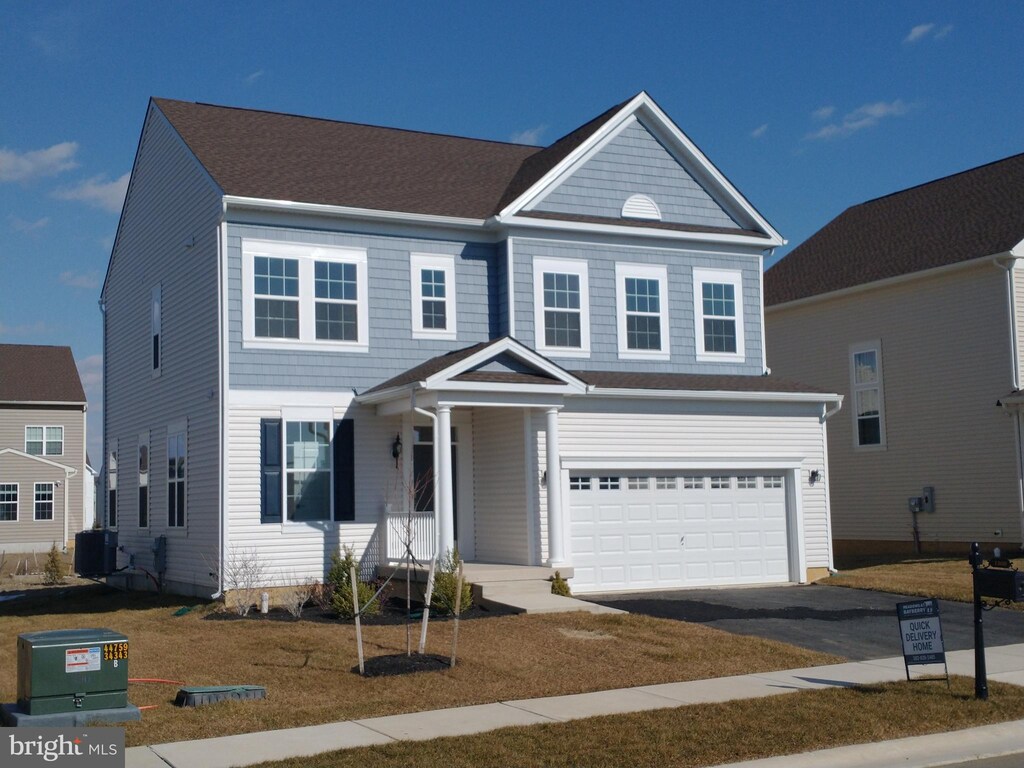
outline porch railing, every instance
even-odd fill
[[[416,512],[410,513],[385,510],[383,514],[386,531],[386,560],[391,561],[400,561],[405,555],[407,541],[411,544],[412,554],[418,560],[425,563],[432,557],[436,541],[434,518],[434,512]]]

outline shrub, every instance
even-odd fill
[[[56,585],[64,582],[65,566],[60,552],[54,543],[49,551],[46,562],[43,569],[43,582],[47,585]]]
[[[461,560],[457,549],[448,552],[439,559],[435,570],[434,583],[431,601],[431,609],[442,614],[455,614],[455,607],[459,565]],[[472,607],[472,585],[467,581],[463,581],[459,614]]]
[[[319,591],[321,585],[314,580],[307,580],[303,581],[293,579],[292,583],[279,590],[279,598],[282,605],[294,619],[300,619],[305,606],[313,597],[315,592]]]
[[[351,569],[355,565],[357,576],[357,593],[360,615],[377,615],[381,610],[380,600],[369,602],[375,593],[374,587],[358,579],[359,563],[355,558],[353,549],[346,545],[341,552],[337,551],[332,555],[331,566],[327,575],[326,582],[331,591],[331,606],[340,618],[353,619],[355,615],[352,598]]]
[[[551,594],[567,597],[572,597],[571,589],[566,579],[561,576],[560,572],[556,570],[555,574],[548,579],[551,583]]]
[[[225,605],[240,616],[247,616],[253,606],[259,601],[260,594],[267,581],[266,568],[255,549],[243,549],[233,548],[226,559],[224,575]]]

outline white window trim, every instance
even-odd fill
[[[714,270],[694,267],[693,272],[693,282],[696,358],[698,362],[732,362],[741,363],[745,361],[745,346],[744,323],[745,306],[742,281],[742,272],[738,270]],[[736,310],[736,353],[706,351],[704,344],[704,322],[702,287],[703,283],[719,283],[734,285]]]
[[[167,474],[169,456],[167,450],[167,443],[171,435],[183,434],[185,438],[184,442],[185,446],[185,474],[182,484],[185,502],[184,507],[184,517],[182,526],[170,526],[169,521],[169,513],[170,497],[169,492],[165,493],[165,503],[163,523],[165,530],[187,535],[189,516],[188,491],[190,471],[189,467],[188,424],[187,419],[177,421],[168,425],[164,439],[165,450],[162,476],[166,492],[170,479]],[[149,462],[152,468],[152,455]]]
[[[885,450],[887,446],[885,414],[885,403],[882,352],[880,339],[851,344],[849,348],[850,390],[852,425],[853,429],[852,440],[853,447],[857,451],[874,451]],[[859,440],[859,434],[857,396],[858,392],[877,388],[879,399],[879,422],[880,442],[875,444],[860,445]],[[877,375],[877,382],[868,384],[857,384],[854,363],[855,355],[860,353],[873,351],[876,357]]]
[[[151,326],[149,356],[151,367],[151,378],[158,378],[162,372],[162,363],[164,343],[162,332],[162,287],[159,283],[151,290]],[[157,366],[152,366],[153,351],[152,346],[154,337],[158,337],[157,348]]]
[[[369,352],[367,254],[365,249],[244,239],[242,245],[242,265],[243,279],[242,300],[243,348],[316,351]],[[255,335],[254,259],[258,256],[298,260],[299,274],[299,339],[262,338]],[[320,340],[316,338],[315,323],[315,271],[314,264],[318,261],[356,264],[357,268],[357,309],[358,339],[354,341]]]
[[[412,338],[426,339],[457,340],[456,315],[455,256],[438,254],[411,253],[410,258],[412,329]],[[445,288],[445,314],[447,327],[443,329],[431,329],[423,327],[422,300],[423,302],[421,272],[424,268],[444,272]],[[434,301],[441,301],[441,299],[429,298]]]
[[[344,522],[334,520],[335,501],[334,496],[334,456],[333,458],[335,421],[334,408],[328,409],[312,407],[290,407],[281,409],[281,454],[281,531],[308,531],[311,524],[340,527]],[[287,504],[287,476],[289,471],[287,465],[287,424],[296,422],[326,422],[328,426],[328,437],[330,446],[328,467],[329,477],[329,507],[327,519],[318,521],[297,521],[288,519]]]
[[[40,456],[64,456],[65,433],[63,425],[42,425],[34,424],[24,426],[24,434],[25,438],[24,445],[25,453],[32,455],[28,450],[28,429],[42,429],[43,433],[42,440],[42,453],[38,454]],[[61,429],[61,453],[47,453],[47,437],[46,433],[48,429]]]
[[[661,360],[666,361],[670,359],[670,348],[668,302],[668,279],[666,266],[641,264],[617,263],[615,268],[616,276],[616,294],[618,349],[618,358],[629,360]],[[628,348],[626,298],[626,278],[655,279],[659,284],[659,315],[661,350],[637,350]]]
[[[18,482],[2,482],[1,485],[13,486],[15,495],[14,508],[15,516],[13,520],[7,520],[0,518],[0,525],[7,523],[16,523],[19,521],[20,513],[20,502],[21,498],[20,491],[20,486]]]
[[[33,522],[53,523],[56,519],[56,483],[51,481],[44,481],[42,482],[35,482],[33,488]],[[46,486],[50,486],[51,499],[50,500],[51,510],[50,508],[51,517],[42,519],[37,517],[39,500],[37,498],[39,486]]]
[[[588,262],[580,260],[537,258],[533,260],[535,344],[535,350],[549,357],[574,358],[588,358],[590,354],[590,319]],[[579,277],[580,289],[580,347],[569,347],[547,346],[546,341],[544,318],[544,301],[543,274],[547,273],[574,274]]]

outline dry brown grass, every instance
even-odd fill
[[[169,678],[193,685],[254,684],[267,686],[266,702],[232,703],[194,710],[170,706],[176,687],[130,685],[130,700],[137,705],[160,704],[127,729],[128,744],[159,743],[463,705],[740,674],[837,662],[838,658],[771,641],[733,635],[698,625],[631,615],[570,614],[492,617],[461,622],[458,665],[452,670],[386,678],[362,678],[351,671],[357,663],[354,630],[349,624],[249,620],[227,621],[206,619],[207,608],[176,618],[173,611],[185,603],[179,599],[92,591],[84,593],[68,591],[65,598],[45,604],[44,613],[12,605],[0,622],[0,701],[15,699],[16,635],[23,632],[82,627],[107,627],[130,637],[130,676]],[[364,630],[367,657],[405,652],[405,626],[366,626]],[[446,655],[450,647],[452,623],[432,622],[427,651]],[[614,640],[594,639],[601,634],[613,636]]]
[[[939,557],[850,559],[845,563],[839,562],[839,573],[820,583],[830,585],[875,590],[907,595],[930,597],[965,602],[973,601],[971,569],[966,557],[943,556]],[[1019,610],[1024,608],[1024,604],[1015,603],[1010,606]],[[1017,560],[1018,567],[1024,564]]]
[[[897,683],[859,688],[809,691],[768,698],[595,718],[568,723],[504,729],[468,737],[442,738],[427,742],[406,742],[263,764],[262,768],[392,768],[415,766],[419,768],[445,768],[567,766],[606,768],[625,766],[678,767],[703,766],[958,729],[1024,717],[1024,688],[990,683],[990,699],[984,703],[973,699],[973,680],[955,677],[951,693],[942,683]]]

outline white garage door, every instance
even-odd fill
[[[570,475],[571,540],[574,574],[571,587],[578,593],[639,589],[784,582],[790,580],[784,480],[782,475],[730,473],[701,474],[643,473],[622,474],[605,471]]]

